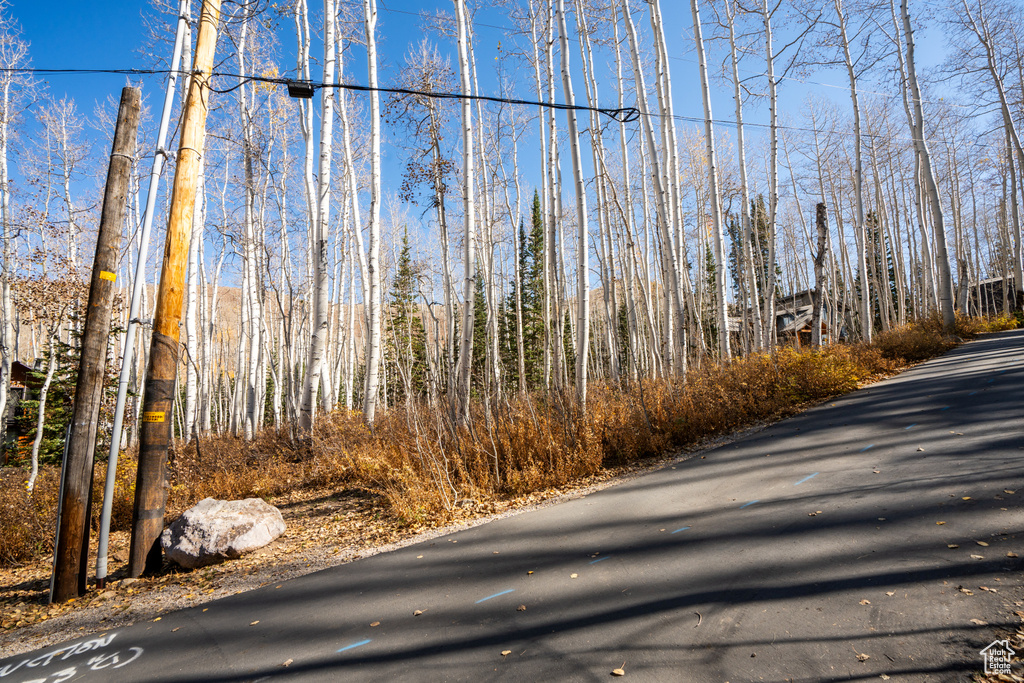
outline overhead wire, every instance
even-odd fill
[[[328,88],[347,90],[355,92],[379,92],[427,97],[435,99],[480,101],[527,106],[535,106],[557,110],[592,111],[605,115],[617,122],[630,123],[637,121],[644,114],[635,107],[609,108],[501,97],[468,93],[425,91],[402,88],[371,87],[358,84],[336,83],[323,83],[279,76],[246,76],[224,72],[212,72],[210,78],[230,78],[241,79],[238,83],[226,88],[210,88],[212,93],[227,94],[248,83],[255,82],[288,86],[300,85],[313,90]],[[0,68],[0,73],[30,73],[36,75],[118,75],[139,76],[172,74],[170,69],[61,69],[39,68]],[[783,124],[776,124],[775,129],[807,133],[836,134],[850,138],[854,133],[841,131]],[[706,121],[703,117],[672,114],[672,118],[679,121],[702,124]],[[736,121],[714,118],[710,123],[720,126],[737,126]],[[771,128],[771,123],[744,121],[744,127]],[[861,137],[870,139],[887,137],[880,133],[861,132]],[[655,112],[647,112],[646,116],[653,118],[663,118],[668,115]],[[193,75],[194,72],[178,71],[179,75]],[[971,146],[981,146],[978,142]]]

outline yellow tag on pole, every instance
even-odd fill
[[[150,412],[144,412],[142,418],[143,422],[157,423],[161,423],[165,421],[165,413],[162,411],[152,411]]]
[[[107,280],[112,282],[116,282],[116,274],[106,271],[100,271],[99,277],[104,280]]]

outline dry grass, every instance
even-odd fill
[[[321,418],[310,440],[295,444],[284,434],[268,429],[252,442],[218,436],[179,446],[169,459],[170,491],[166,510],[170,519],[205,496],[227,499],[276,496],[303,489],[363,490],[381,497],[396,526],[436,526],[449,521],[464,501],[500,500],[577,481],[608,467],[631,464],[760,421],[782,417],[800,410],[803,405],[853,390],[863,382],[950,349],[957,341],[942,336],[935,320],[878,334],[876,345],[840,345],[807,351],[782,348],[771,354],[755,354],[720,365],[704,365],[681,379],[648,380],[620,385],[592,385],[586,411],[581,411],[571,396],[553,395],[492,399],[490,413],[477,404],[468,425],[453,425],[443,408],[424,404],[393,409],[380,417],[372,430],[362,423],[360,413],[343,411]],[[8,467],[0,475],[0,566],[13,566],[51,553],[58,480],[56,470],[45,468],[33,496],[24,492],[24,471]],[[129,453],[119,469],[112,529],[129,528],[134,490],[135,458]],[[958,335],[964,337],[1016,323],[1011,319],[986,322],[958,321]],[[96,468],[96,501],[102,493],[103,470]]]

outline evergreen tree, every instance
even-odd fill
[[[768,211],[763,195],[759,194],[756,199],[752,199],[750,207],[752,250],[755,262],[754,267],[760,287],[759,292],[762,301],[765,297],[764,289],[769,279],[770,267],[774,267],[776,276],[776,288],[775,297],[779,294],[778,289],[782,271],[778,263],[769,265],[769,252],[770,230],[768,216]]]
[[[388,334],[385,346],[385,370],[390,380],[387,385],[389,404],[394,404],[411,397],[424,395],[427,387],[426,334],[421,314],[416,303],[415,287],[417,271],[411,257],[411,250],[407,229],[403,234],[402,243],[388,300]]]
[[[502,340],[502,359],[509,385],[519,388],[524,381],[528,389],[535,389],[543,387],[544,369],[544,323],[543,319],[544,301],[544,223],[539,194],[535,191],[532,205],[531,228],[528,234],[522,222],[518,231],[521,293],[525,378],[519,378],[518,361],[515,281],[511,283],[509,296],[503,307],[502,323],[505,331]]]
[[[521,249],[521,277],[523,285],[523,336],[527,386],[531,389],[542,388],[544,380],[544,347],[545,343],[544,330],[544,237],[545,227],[539,194],[535,191],[532,205],[531,230]]]
[[[486,366],[488,349],[487,320],[487,305],[482,274],[478,270],[474,282],[474,309],[473,332],[472,377],[472,387],[478,391],[485,390],[486,374]]]

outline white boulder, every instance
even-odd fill
[[[223,501],[207,497],[185,512],[162,533],[161,544],[168,558],[183,567],[192,569],[238,558],[242,554],[267,545],[282,534],[286,527],[280,511],[259,498],[231,501]]]

